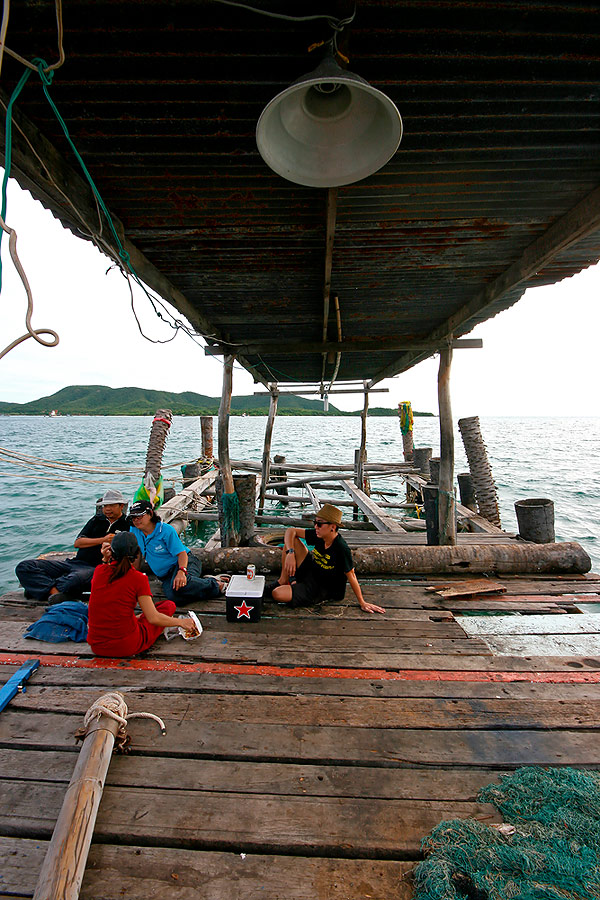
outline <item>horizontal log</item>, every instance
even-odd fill
[[[519,574],[584,574],[592,569],[590,557],[578,543],[572,542],[539,545],[514,542],[510,544],[460,545],[452,547],[434,546],[390,546],[354,549],[353,556],[358,575],[407,574],[492,573],[500,575]],[[249,547],[209,551],[197,548],[192,551],[202,563],[206,572],[221,571],[244,572],[248,564],[254,564],[260,572],[278,572],[281,564],[281,550],[267,547]]]

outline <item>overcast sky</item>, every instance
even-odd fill
[[[86,241],[77,238],[63,228],[49,213],[11,180],[6,223],[17,230],[19,253],[34,295],[33,328],[52,328],[60,334],[60,346],[48,349],[29,338],[0,361],[0,400],[23,402],[45,396],[72,384],[96,384],[117,387],[134,386],[180,392],[192,391],[217,397],[221,394],[221,360],[205,357],[202,348],[181,332],[170,345],[151,344],[140,335],[130,307],[128,286],[118,271],[108,270],[111,262]],[[517,305],[477,328],[469,335],[483,338],[484,349],[455,351],[452,372],[452,399],[454,415],[600,415],[598,383],[598,335],[600,331],[600,265],[553,286],[528,290]],[[407,373],[377,386],[390,388],[389,393],[372,395],[371,406],[395,406],[401,400],[410,400],[416,410],[437,412],[437,358],[423,363]],[[7,235],[2,242],[3,284],[0,305],[2,316],[0,350],[25,332],[26,296],[8,254]],[[171,331],[158,320],[140,290],[136,295],[136,309],[145,333],[154,339],[170,337]],[[235,369],[234,394],[250,394],[260,388],[243,369]],[[345,410],[363,406],[360,396],[331,396],[331,403]]]

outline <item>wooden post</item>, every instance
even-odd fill
[[[237,499],[234,485],[229,452],[229,435],[228,431],[232,391],[232,371],[235,357],[231,355],[227,355],[224,360],[222,393],[218,416],[218,455],[219,467],[223,483],[224,495]],[[235,523],[228,522],[230,517],[226,515],[226,524],[230,525],[226,532],[222,529],[221,536],[221,543],[223,547],[237,546],[239,542],[239,532],[235,527]]]
[[[369,396],[365,381],[364,401],[363,410],[361,414],[361,440],[359,456],[359,474],[360,482],[358,486],[369,496],[370,490],[365,474],[365,466],[367,459],[367,451],[366,447],[367,437],[367,424]]]
[[[111,718],[103,714],[89,726],[77,763],[67,790],[41,870],[34,895],[34,900],[77,900],[79,895],[95,824],[97,814],[119,724]]]
[[[214,456],[213,447],[213,416],[200,416],[201,434],[201,456],[204,461],[212,462]]]
[[[264,511],[265,493],[270,474],[270,456],[272,436],[277,409],[279,395],[275,384],[270,385],[271,392],[269,412],[266,426],[262,462],[262,478],[260,488],[258,507],[258,514],[262,515]]]
[[[456,529],[454,483],[454,439],[450,391],[450,374],[453,348],[449,345],[440,351],[440,360],[438,378],[438,393],[440,432],[440,457],[438,503],[439,527],[439,542],[442,546],[447,545],[452,546],[456,545]]]
[[[271,478],[273,482],[280,480],[284,482],[287,480],[287,473],[285,467],[286,457],[283,455],[276,455],[274,457],[274,462],[277,467],[272,469]],[[288,489],[286,485],[281,486],[283,487],[275,487],[275,490],[278,495],[284,496],[288,496]]]

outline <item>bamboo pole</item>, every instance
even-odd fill
[[[263,514],[264,510],[265,496],[266,488],[270,474],[270,458],[272,435],[277,410],[278,400],[278,393],[275,383],[271,387],[271,394],[269,412],[266,426],[262,462],[262,478],[260,488],[258,507],[258,513]]]
[[[453,350],[450,344],[440,352],[440,357],[438,377],[438,394],[440,433],[440,445],[441,451],[439,473],[438,507],[439,543],[443,546],[455,546],[457,541],[456,536],[456,516],[454,490],[454,438],[450,391],[450,374]]]
[[[229,452],[229,421],[232,391],[232,374],[235,357],[229,354],[224,360],[222,393],[218,416],[218,455],[219,467],[222,479],[224,494],[231,495],[235,494],[235,490]],[[239,534],[233,526],[227,533],[221,527],[221,538],[222,546],[237,546],[239,542]]]
[[[103,714],[89,726],[51,838],[38,880],[33,900],[77,900],[80,890],[106,776],[120,723]]]

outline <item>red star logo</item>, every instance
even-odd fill
[[[238,619],[245,617],[250,621],[250,613],[254,608],[254,606],[248,606],[245,600],[243,600],[241,605],[233,607],[238,611]]]

